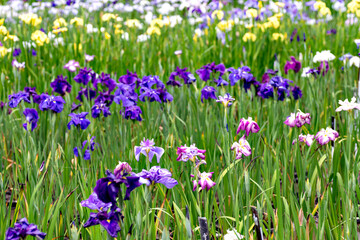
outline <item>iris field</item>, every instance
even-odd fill
[[[9,1],[0,6],[0,220],[0,239],[218,239],[358,239],[360,170],[358,150],[359,123],[360,35],[359,31],[360,1],[243,1],[161,0],[155,1],[57,0],[52,2],[38,1]],[[207,224],[199,223],[206,218]]]

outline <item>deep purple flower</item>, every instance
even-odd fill
[[[201,91],[201,101],[202,103],[204,99],[206,100],[210,98],[215,99],[217,99],[216,95],[214,94],[218,91],[213,87],[209,86],[205,86]]]
[[[13,52],[13,57],[16,57],[20,55],[21,53],[21,49],[19,48],[15,48]]]
[[[83,102],[83,97],[84,95],[87,100],[91,100],[95,98],[97,94],[96,91],[91,88],[81,88],[81,89],[78,93],[77,97],[75,98],[77,99],[82,102]]]
[[[17,222],[13,228],[12,227],[8,228],[5,234],[5,240],[15,240],[24,239],[28,236],[33,236],[39,239],[44,239],[46,235],[46,233],[40,232],[35,224],[29,224],[26,218],[22,218]]]
[[[135,85],[135,83],[138,87],[138,85],[141,81],[136,72],[133,73],[128,70],[127,69],[127,74],[122,76],[121,75],[118,81],[121,83],[129,85]]]
[[[144,76],[140,84],[141,87],[144,88],[152,88],[152,86],[156,85],[157,88],[164,88],[165,86],[163,82],[162,82],[158,76],[154,76],[150,75],[151,76]]]
[[[107,107],[109,107],[112,103],[114,100],[115,96],[113,95],[108,91],[103,91],[105,92],[99,92],[99,96],[94,100],[95,104],[102,103],[106,104]]]
[[[183,80],[185,82],[183,83],[187,85],[191,84],[196,81],[196,79],[192,73],[187,71],[186,72],[187,68],[184,68],[182,69],[178,67],[176,67],[176,70],[170,74],[169,81],[165,84],[175,86],[181,86],[182,84],[178,81],[176,81],[176,77]]]
[[[37,51],[34,49],[32,49],[31,52],[32,56],[37,56]]]
[[[121,111],[120,110],[120,114],[122,114],[125,119],[129,119],[133,120],[142,121],[142,120],[141,116],[142,112],[140,107],[136,105],[133,106],[125,107],[125,110]]]
[[[198,181],[194,180],[193,181],[193,191],[195,191],[198,185],[200,186],[201,190],[208,190],[217,184],[215,182],[211,180],[213,173],[214,172],[208,172],[210,173],[204,172],[202,172],[199,177]],[[194,177],[194,175],[191,175],[191,177]]]
[[[162,102],[158,93],[155,89],[148,88],[146,87],[142,87],[140,90],[140,94],[139,99],[144,102],[145,101],[145,97],[147,97],[150,102],[156,101],[160,103]]]
[[[222,86],[226,86],[230,84],[226,81],[220,76],[219,75],[218,79],[215,79],[214,81],[217,85],[218,87]]]
[[[100,103],[96,103],[91,109],[92,115],[93,118],[97,118],[99,117],[101,112],[103,113],[104,117],[106,117],[110,115],[111,115],[111,113],[109,109],[109,107],[107,107],[105,103],[99,102]]]
[[[23,112],[23,113],[26,118],[27,123],[24,123],[23,126],[26,131],[28,123],[31,124],[31,131],[32,131],[37,127],[37,123],[39,119],[38,113],[36,109],[32,109],[26,108]]]
[[[92,69],[85,67],[82,69],[80,69],[78,74],[74,77],[74,81],[79,82],[77,83],[81,83],[86,86],[91,79],[95,79],[96,75],[96,74]]]
[[[20,91],[20,92],[13,94],[9,95],[8,98],[9,102],[8,105],[10,108],[14,108],[18,106],[18,104],[22,101],[24,101],[28,103],[31,103],[30,99],[30,95],[27,93],[23,91]]]
[[[120,104],[122,104],[124,108],[125,107],[135,106],[138,98],[138,96],[132,88],[128,89],[124,89],[123,86],[130,86],[128,85],[121,84],[115,92],[114,95],[115,95],[114,98],[115,103]]]
[[[47,110],[51,110],[54,112],[59,113],[63,110],[65,102],[63,98],[59,96],[50,96],[47,94],[44,93],[40,95],[41,99],[41,103],[39,105],[40,110],[43,111]]]
[[[156,143],[152,140],[146,139],[144,138],[142,142],[141,140],[140,146],[135,146],[134,151],[136,160],[139,161],[140,154],[142,154],[146,156],[151,163],[154,156],[156,156],[158,164],[160,161],[160,159],[164,152],[164,149],[160,147],[156,147],[155,144]]]
[[[285,67],[284,65],[284,70],[285,74],[289,74],[288,73],[291,68],[295,73],[298,73],[301,69],[301,62],[296,60],[295,57],[291,56],[291,60],[286,62]]]
[[[274,90],[272,86],[271,87],[270,83],[262,83],[261,85],[260,83],[257,94],[264,99],[266,99],[270,97],[273,97]]]
[[[253,74],[250,73],[250,68],[246,66],[244,66],[237,69],[233,68],[228,68],[227,71],[231,72],[229,76],[230,84],[232,86],[234,86],[236,83],[237,82],[243,79],[246,82],[250,82],[253,78]]]
[[[159,183],[163,184],[166,188],[170,189],[177,185],[179,183],[174,179],[170,177],[172,176],[171,172],[166,169],[159,168],[161,167],[159,166],[154,166],[149,170],[150,171],[144,170],[138,174],[137,175],[146,180],[145,184],[148,186],[154,183],[154,184]]]
[[[90,160],[91,158],[91,152],[93,152],[98,145],[98,144],[94,142],[95,137],[91,137],[90,142],[88,145],[88,140],[85,140],[82,144],[82,150],[86,147],[85,151],[83,156],[84,160]],[[79,157],[79,151],[78,147],[76,147],[73,149],[75,157]]]
[[[73,112],[80,108],[82,105],[83,104],[80,104],[72,103],[71,110],[71,112]]]
[[[224,64],[221,63],[217,65],[214,62],[203,66],[195,72],[199,75],[200,79],[206,82],[207,81],[211,78],[215,78],[214,74],[219,73],[219,76],[221,76],[225,73],[226,69],[224,65]]]
[[[329,65],[327,61],[323,62],[321,62],[319,67],[317,68],[317,72],[320,76],[321,73],[324,77],[326,75],[329,70]]]
[[[326,34],[329,35],[334,35],[338,32],[337,31],[336,29],[331,29],[327,31]]]
[[[107,88],[108,92],[112,92],[115,88],[116,86],[116,82],[110,76],[110,74],[107,74],[103,72],[96,78],[93,78],[93,82],[92,83],[95,89],[98,90],[98,84],[102,84],[100,85],[103,86]]]
[[[164,102],[172,102],[173,100],[173,96],[168,92],[167,91],[165,88],[159,88],[156,90],[159,96],[163,103]]]
[[[31,96],[33,103],[40,104],[42,100],[41,99],[40,95],[37,94],[36,89],[35,87],[26,87],[24,88],[24,92],[25,92]]]
[[[297,29],[295,28],[292,33],[290,37],[290,42],[292,42],[294,38],[297,33]]]
[[[103,226],[108,233],[111,237],[117,237],[118,233],[121,229],[119,225],[119,224],[121,217],[120,209],[116,208],[115,210],[111,210],[110,212],[105,211],[101,211],[97,213],[90,213],[90,216],[86,223],[84,224],[84,228],[91,227],[89,226],[99,225]]]
[[[262,77],[262,83],[268,83],[270,80],[270,75],[275,76],[277,74],[278,70],[276,70],[268,69],[264,74]]]
[[[80,68],[80,66],[79,62],[77,62],[74,60],[70,60],[69,62],[64,65],[64,68],[71,72],[74,72],[78,69],[76,68]]]
[[[295,86],[291,88],[292,94],[293,94],[293,98],[296,100],[301,98],[302,96],[302,92],[300,88],[301,87],[299,87],[295,85]]]
[[[62,96],[63,96],[67,93],[66,92],[70,93],[71,91],[72,86],[67,82],[67,77],[62,76],[64,75],[59,75],[53,82],[52,81],[50,85],[53,89],[53,92],[60,94]]]
[[[88,112],[83,112],[78,114],[74,113],[70,113],[69,115],[71,118],[70,122],[67,125],[67,126],[69,130],[71,129],[71,125],[73,125],[77,127],[79,127],[83,130],[85,130],[89,125],[91,123],[90,120],[86,119],[86,117],[88,114]]]
[[[108,170],[106,172],[107,177],[97,180],[96,185],[94,189],[94,191],[97,195],[100,200],[105,203],[112,203],[113,207],[116,206],[116,200],[118,196],[119,189],[120,184],[117,180],[116,182],[115,176]]]

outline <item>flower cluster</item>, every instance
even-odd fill
[[[243,155],[248,156],[252,154],[251,148],[249,143],[246,139],[249,135],[249,133],[256,133],[261,129],[255,121],[254,122],[250,116],[248,119],[242,118],[240,121],[236,134],[238,134],[242,131],[245,131],[245,135],[244,135],[240,138],[238,142],[234,142],[232,145],[231,150],[234,150],[235,152],[236,159],[241,159]]]

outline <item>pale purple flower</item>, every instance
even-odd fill
[[[340,106],[335,110],[336,112],[343,111],[349,111],[355,109],[356,109],[360,110],[360,104],[358,103],[356,103],[356,99],[354,96],[351,100],[351,102],[348,101],[348,99],[344,100],[345,101],[339,100],[339,102]]]
[[[76,68],[80,68],[80,66],[79,62],[77,62],[74,60],[70,60],[69,62],[64,65],[64,68],[71,72],[74,72],[78,69]]]
[[[12,64],[12,66],[19,70],[20,69],[24,69],[25,67],[25,62],[20,63],[15,59],[13,59]]]
[[[239,132],[243,130],[244,130],[246,134],[246,136],[249,136],[249,133],[257,133],[260,129],[260,128],[256,122],[250,117],[247,119],[243,118],[241,119],[237,130],[237,134],[241,133]]]
[[[178,158],[177,156],[177,161],[181,161],[186,162],[189,160],[196,163],[203,161],[204,161],[205,157],[204,152],[205,154],[206,150],[202,150],[197,148],[195,145],[196,144],[193,144],[188,147],[186,145],[179,147],[178,146],[177,152]],[[200,158],[201,160],[197,159]]]
[[[152,140],[146,139],[144,138],[142,142],[141,140],[140,146],[135,146],[134,151],[136,160],[139,161],[140,154],[142,154],[149,158],[150,163],[155,154],[158,164],[160,161],[160,159],[164,152],[164,149],[160,147],[156,147],[154,142],[152,138]]]
[[[227,93],[223,96],[219,96],[217,100],[216,101],[216,102],[220,102],[223,103],[224,107],[227,107],[232,105],[232,101],[233,101],[236,99],[232,97],[231,96],[229,93]]]
[[[339,136],[338,132],[329,127],[325,128],[327,129],[321,129],[315,136],[316,141],[321,145],[324,145],[331,141],[335,141],[335,139]]]
[[[198,185],[200,186],[201,190],[208,190],[217,184],[215,182],[211,180],[213,173],[214,172],[208,172],[210,173],[204,172],[202,172],[199,177],[198,181],[194,180],[193,181],[193,191],[195,191]],[[193,175],[190,176],[194,177]]]
[[[242,155],[248,156],[251,155],[251,148],[248,142],[245,138],[245,134],[243,137],[242,136],[238,142],[234,142],[231,148],[231,150],[235,150],[236,158],[237,159],[241,159],[242,157]]]
[[[177,50],[173,53],[176,55],[181,55],[182,54],[182,50]]]
[[[85,60],[86,62],[90,62],[94,60],[95,55],[89,55],[85,54]]]

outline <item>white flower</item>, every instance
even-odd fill
[[[324,50],[326,51],[316,52],[316,53],[313,59],[313,61],[314,63],[327,61],[331,61],[335,59],[335,56],[328,50]]]
[[[358,103],[356,103],[356,99],[354,96],[351,100],[351,102],[349,102],[347,98],[345,101],[339,100],[339,104],[342,105],[336,109],[336,112],[343,111],[349,111],[353,109],[357,109],[360,110],[360,104]]]
[[[358,68],[360,68],[360,58],[357,56],[353,56],[349,61],[350,66],[354,66],[353,65],[357,67]]]
[[[344,12],[348,9],[345,7],[345,3],[343,2],[337,1],[332,5],[334,6],[332,6],[335,11],[342,12]]]
[[[309,67],[304,67],[302,72],[301,77],[308,77],[312,74],[308,73],[311,68]]]
[[[355,39],[354,41],[358,48],[360,45],[360,39]]]
[[[160,8],[157,9],[158,12],[162,15],[168,15],[169,13],[174,11],[176,9],[168,3],[163,3],[165,4],[162,4]]]
[[[226,240],[235,240],[242,239],[245,237],[239,233],[234,229],[232,230],[228,229],[227,232],[227,234],[225,234],[223,239]]]
[[[150,36],[145,34],[142,34],[137,37],[137,42],[144,42],[150,38]]]

